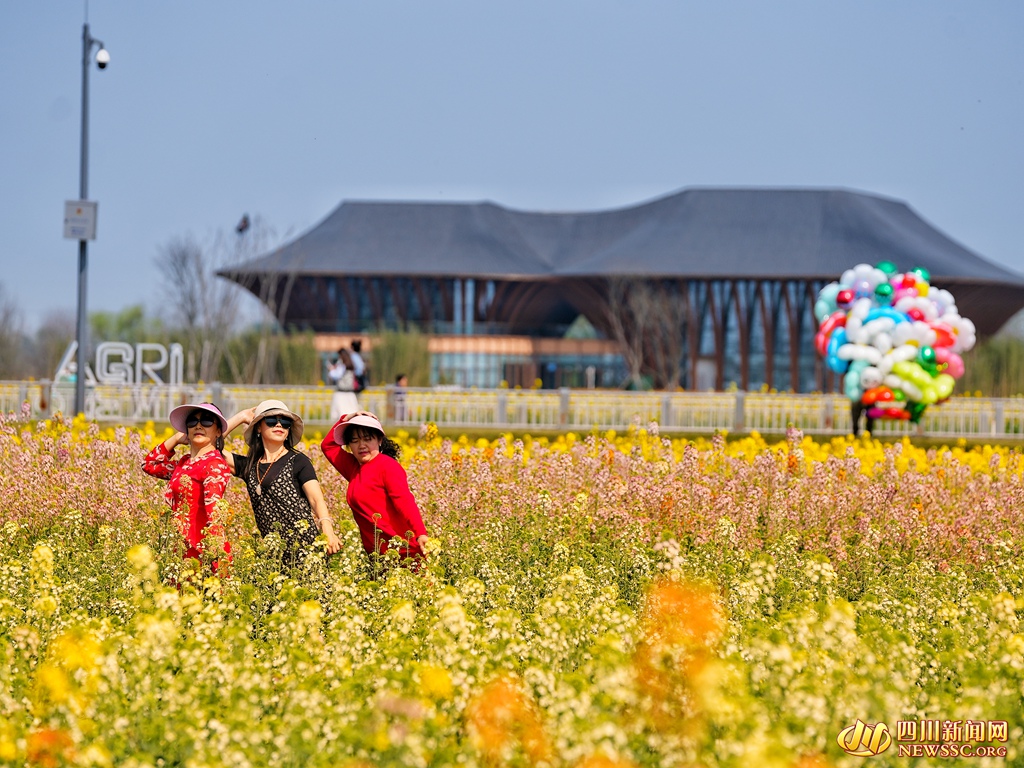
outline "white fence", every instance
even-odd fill
[[[431,421],[444,429],[505,430],[519,432],[621,430],[656,422],[662,432],[709,434],[719,431],[780,434],[791,424],[810,434],[821,436],[845,434],[851,430],[849,402],[840,395],[807,394],[622,392],[605,390],[409,389],[399,393],[392,387],[371,389],[360,394],[361,408],[378,413],[389,426],[414,430]],[[307,425],[322,429],[328,426],[332,391],[325,387],[210,385],[102,385],[86,388],[86,417],[102,424],[165,423],[170,409],[183,402],[214,401],[228,414],[268,398],[282,399],[301,416]],[[876,433],[887,436],[920,433],[943,438],[962,437],[1024,439],[1024,398],[1003,399],[957,397],[927,410],[920,427],[903,422],[876,421]],[[57,412],[71,413],[74,400],[74,385],[51,385],[46,382],[0,382],[0,412],[7,413],[27,408],[32,418],[45,418]]]

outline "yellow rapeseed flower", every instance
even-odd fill
[[[450,675],[446,669],[432,665],[426,665],[420,668],[420,688],[424,696],[431,699],[449,699],[453,689]]]
[[[79,627],[68,631],[58,637],[51,645],[51,653],[53,658],[65,668],[71,671],[81,669],[90,670],[94,668],[100,655],[101,646],[99,641],[89,630]]]
[[[323,616],[323,610],[320,604],[314,600],[306,600],[298,607],[298,618],[301,623],[311,626],[319,624]]]
[[[37,670],[35,680],[35,698],[41,703],[48,703],[56,705],[62,704],[67,701],[70,695],[70,683],[65,671],[51,664],[43,664]]]
[[[35,546],[32,553],[30,563],[30,571],[34,578],[43,579],[49,579],[53,573],[55,556],[53,550],[43,542]]]
[[[143,543],[130,548],[126,554],[128,561],[132,568],[138,571],[142,571],[146,569],[154,563],[154,556],[151,548]]]
[[[55,598],[51,594],[46,594],[36,599],[33,603],[33,607],[35,611],[44,616],[52,616],[57,610],[58,604]]]

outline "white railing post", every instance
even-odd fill
[[[732,428],[735,431],[744,431],[746,427],[745,408],[746,393],[743,390],[739,390],[734,393],[733,423]]]
[[[496,425],[508,426],[508,391],[505,389],[499,389],[497,394],[495,406],[495,414],[494,419]]]

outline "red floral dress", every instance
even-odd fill
[[[147,474],[169,481],[165,496],[169,502],[179,529],[186,542],[185,558],[199,558],[204,550],[203,542],[206,535],[224,541],[224,552],[230,556],[231,547],[225,536],[223,522],[217,508],[226,488],[231,472],[221,453],[215,450],[210,450],[193,459],[188,453],[178,458],[161,442],[145,456],[143,468]]]

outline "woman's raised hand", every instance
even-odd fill
[[[228,428],[226,431],[229,433],[242,424],[249,425],[255,417],[256,406],[250,408],[241,410],[228,419]]]
[[[346,414],[341,417],[341,423],[345,423],[358,416],[367,416],[373,418],[378,418],[371,412],[361,411],[357,411],[352,413]]]

